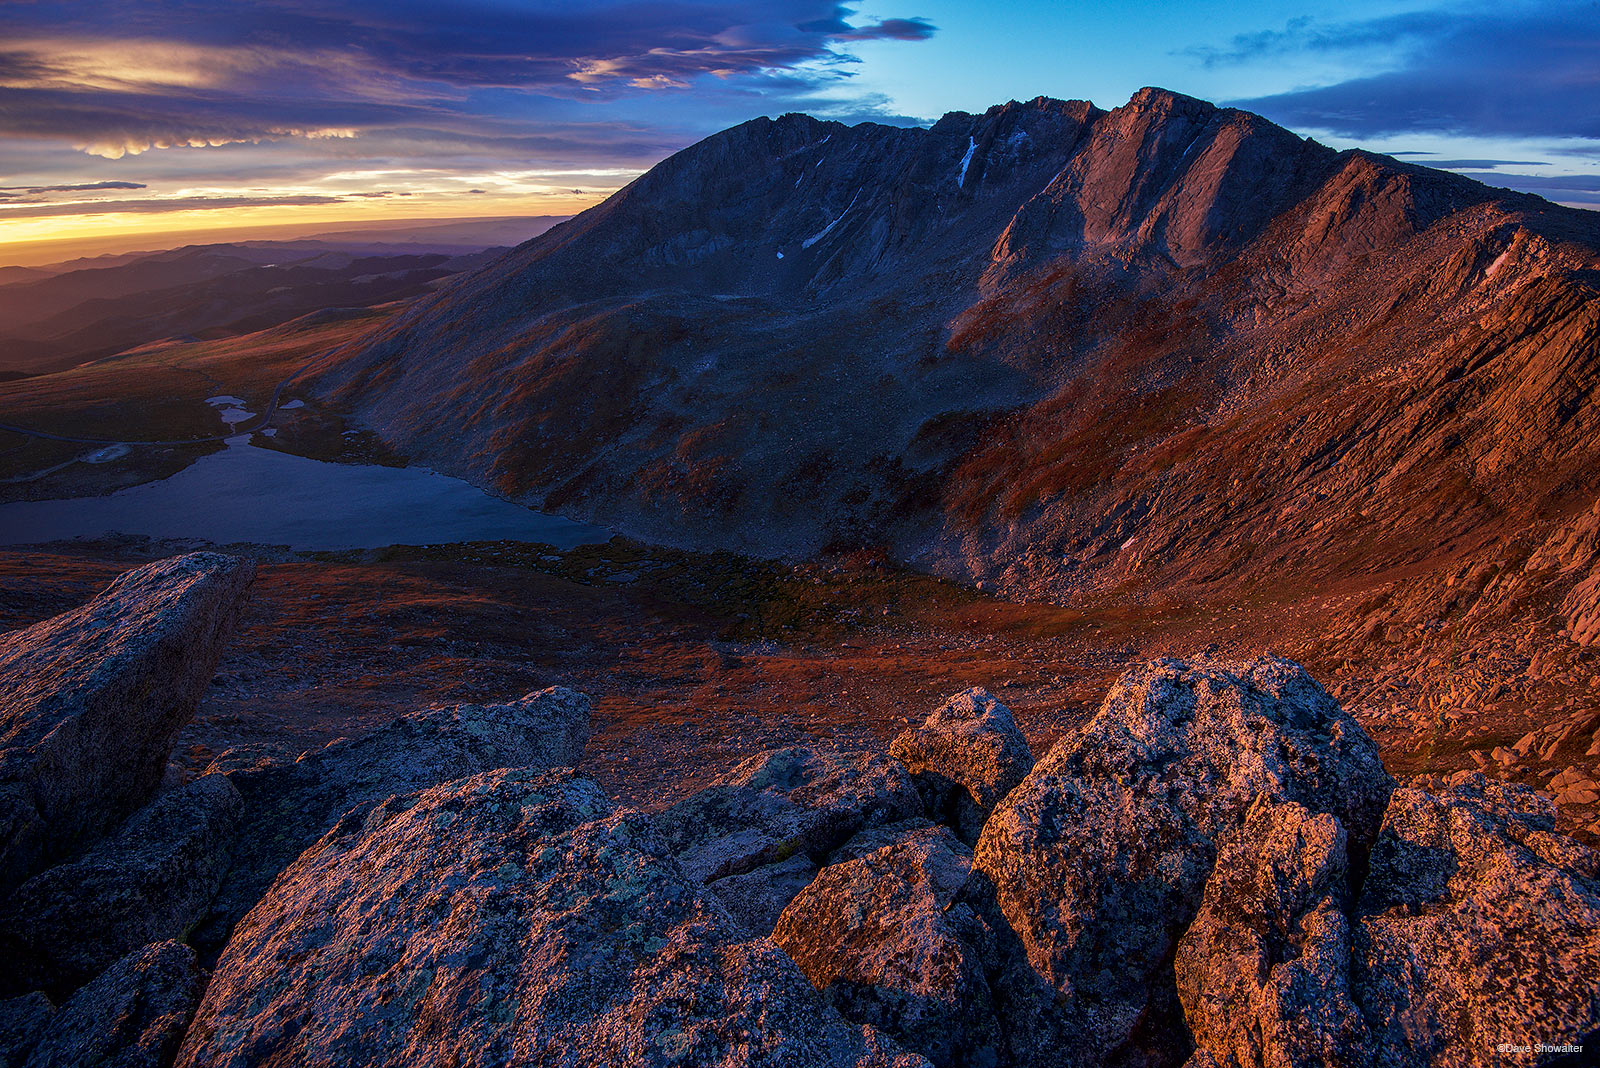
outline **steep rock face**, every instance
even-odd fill
[[[166,791],[84,855],[32,877],[5,900],[0,909],[0,970],[12,989],[46,988],[55,993],[74,990],[138,947],[183,936],[206,917],[231,858],[244,806],[237,790],[224,776],[209,775],[189,784]]]
[[[41,623],[0,637],[0,889],[12,887],[49,862],[100,836],[149,798],[162,778],[177,731],[191,718],[233,626],[254,566],[236,558],[210,553],[197,553],[150,564],[121,576],[89,604]]]
[[[976,842],[987,816],[1006,794],[1023,780],[1034,764],[1033,753],[1013,720],[1009,709],[979,687],[953,696],[930,714],[919,728],[905,730],[892,741],[889,753],[904,764],[923,789],[926,808],[944,815],[965,841]]]
[[[956,900],[971,867],[971,853],[944,827],[922,828],[863,856],[830,865],[786,907],[771,936],[818,989],[823,990],[847,1018],[879,1027],[941,1068],[994,1062],[998,1035],[981,953],[973,944],[978,923],[969,908]]]
[[[10,1049],[8,1063],[24,1068],[169,1068],[203,990],[204,980],[191,949],[173,940],[143,947],[120,960],[49,1015],[27,1037],[24,1048]]]
[[[1600,370],[1600,224],[1593,216],[1366,152],[1336,153],[1251,115],[1155,89],[1112,111],[1043,99],[946,117],[926,131],[838,125],[797,116],[751,121],[684,150],[605,203],[452,286],[326,360],[307,380],[406,453],[540,504],[662,542],[780,555],[871,544],[918,568],[1062,600],[1115,588],[1145,595],[1322,578],[1353,557],[1374,571],[1461,553],[1492,567],[1579,496],[1599,491]]]
[[[864,827],[922,815],[922,804],[914,784],[902,764],[878,754],[847,753],[825,748],[798,747],[771,751],[747,759],[711,786],[659,814],[656,825],[689,876],[707,882],[746,872],[802,854],[818,861]]]
[[[1311,813],[1296,803],[1258,802],[1220,851],[1199,912],[1179,942],[1175,962],[1176,981],[1186,1023],[1197,1045],[1216,1065],[1234,1068],[1271,1065],[1277,1068],[1358,1067],[1371,1063],[1373,1051],[1367,1027],[1349,991],[1350,937],[1345,833],[1335,816]]]
[[[975,849],[972,895],[1017,942],[998,994],[1012,1005],[1011,1055],[1019,1064],[1099,1064],[1132,1057],[1176,1009],[1171,961],[1177,940],[1197,913],[1220,846],[1261,799],[1334,815],[1358,845],[1371,844],[1393,785],[1370,738],[1299,666],[1285,660],[1262,658],[1238,665],[1163,660],[1130,670],[1114,686],[1094,719],[1058,744],[992,814]]]
[[[1554,832],[1554,807],[1530,790],[1463,773],[1440,795],[1413,788],[1394,792],[1357,905],[1352,980],[1354,991],[1382,1051],[1379,1064],[1415,1066],[1444,1063],[1485,1066],[1505,1062],[1495,1048],[1500,1043],[1586,1043],[1600,1026],[1600,855]]]
[[[240,834],[241,850],[225,881],[217,908],[220,930],[206,932],[214,938],[225,935],[225,927],[248,911],[277,874],[351,808],[493,769],[570,766],[579,763],[589,734],[591,704],[586,696],[562,687],[551,687],[503,704],[447,706],[408,713],[364,735],[331,743],[289,765],[271,765],[230,774],[245,800],[247,814]]]
[[[191,1068],[266,1063],[406,1065],[596,1064],[914,1067],[926,1063],[832,1014],[790,961],[765,940],[739,941],[724,911],[680,873],[642,816],[611,816],[599,786],[569,772],[501,771],[478,776],[353,812],[295,863],[238,929],[205,995],[177,1063]]]

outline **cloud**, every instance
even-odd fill
[[[1302,54],[1375,56],[1380,72],[1335,83],[1231,102],[1294,127],[1321,130],[1357,139],[1420,132],[1460,135],[1600,139],[1600,51],[1600,5],[1583,1],[1424,11],[1377,19],[1336,23],[1301,18],[1276,31],[1236,38],[1225,48],[1191,51],[1204,65],[1217,66]]]
[[[715,6],[681,0],[599,0],[581,5],[540,0],[511,6],[489,0],[461,0],[452,4],[399,0],[380,6],[356,0],[265,0],[243,7],[210,7],[151,0],[85,0],[67,17],[58,3],[0,4],[0,135],[63,141],[94,155],[115,159],[156,149],[365,137],[382,130],[420,127],[467,137],[484,124],[513,118],[527,127],[569,119],[591,103],[693,90],[708,115],[737,105],[742,117],[843,84],[851,77],[849,44],[875,40],[920,41],[936,31],[923,17],[900,17],[857,23],[852,9],[816,0],[744,0]]]
[[[1579,191],[1600,193],[1600,176],[1590,175],[1542,176],[1494,172],[1480,172],[1476,173],[1464,171],[1465,175],[1486,184],[1497,185],[1505,183],[1506,187],[1529,191]]]
[[[122,181],[102,181],[93,183],[26,187],[18,186],[0,187],[0,192],[13,193],[40,194],[62,192],[74,192],[113,189],[127,190],[148,188],[146,184]]]
[[[308,195],[287,196],[231,197],[188,197],[157,199],[79,202],[30,205],[0,209],[0,221],[19,219],[116,213],[149,214],[248,207],[324,205],[343,202],[343,197]]]

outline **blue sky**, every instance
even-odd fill
[[[542,0],[255,0],[0,0],[0,247],[82,232],[134,233],[248,222],[567,213],[603,197],[667,154],[716,130],[757,115],[803,110],[841,119],[912,123],[1037,95],[1090,99],[1109,109],[1146,84],[1245,107],[1339,147],[1363,145],[1580,205],[1600,207],[1600,0],[1549,2],[1351,2],[1332,9],[1300,3],[961,3],[954,0],[872,0],[848,6],[812,0],[599,0],[559,3]]]

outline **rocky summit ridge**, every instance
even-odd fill
[[[226,764],[188,781],[174,771],[119,823],[4,827],[43,868],[0,894],[0,1059],[14,1065],[642,1065],[900,1068],[986,1066],[1478,1065],[1563,1063],[1543,1054],[1501,1052],[1546,1041],[1591,1045],[1600,1037],[1600,854],[1556,830],[1554,805],[1529,789],[1467,773],[1397,782],[1360,725],[1297,663],[1264,655],[1247,661],[1161,658],[1126,670],[1095,714],[1035,760],[1006,706],[984,690],[958,692],[883,753],[806,745],[761,753],[660,813],[619,808],[582,769],[591,705],[579,693],[551,687],[515,701],[418,710],[294,760]],[[117,717],[126,752],[170,756],[171,717],[125,714],[210,666],[249,575],[241,561],[199,553],[136,569],[83,608],[5,637],[16,656],[52,649],[49,689],[98,694],[97,715]],[[1,679],[5,761],[37,753],[41,708],[71,715],[33,676]],[[69,763],[30,764],[37,793],[112,772],[127,754],[98,748]],[[174,627],[194,636],[152,680],[148,652]],[[88,619],[99,641],[73,640]]]
[[[1263,579],[1324,580],[1352,562],[1367,572],[1515,562],[1596,500],[1596,352],[1600,342],[1600,217],[1361,150],[1336,152],[1255,115],[1148,88],[1115,110],[1043,98],[945,117],[926,130],[839,124],[796,115],[747,122],[675,154],[605,202],[454,283],[320,361],[301,381],[408,455],[531,503],[660,543],[780,556],[867,545],[923,569],[1020,595],[1062,599],[1123,590],[1146,596]],[[1563,593],[1594,570],[1588,557],[1551,587]]]

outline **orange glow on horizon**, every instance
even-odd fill
[[[574,215],[604,200],[613,190],[597,190],[588,195],[503,195],[432,197],[425,196],[367,201],[347,200],[330,204],[257,206],[149,213],[115,212],[7,220],[0,210],[0,266],[38,266],[86,256],[161,249],[232,240],[291,239],[316,233],[420,222],[494,218]]]

